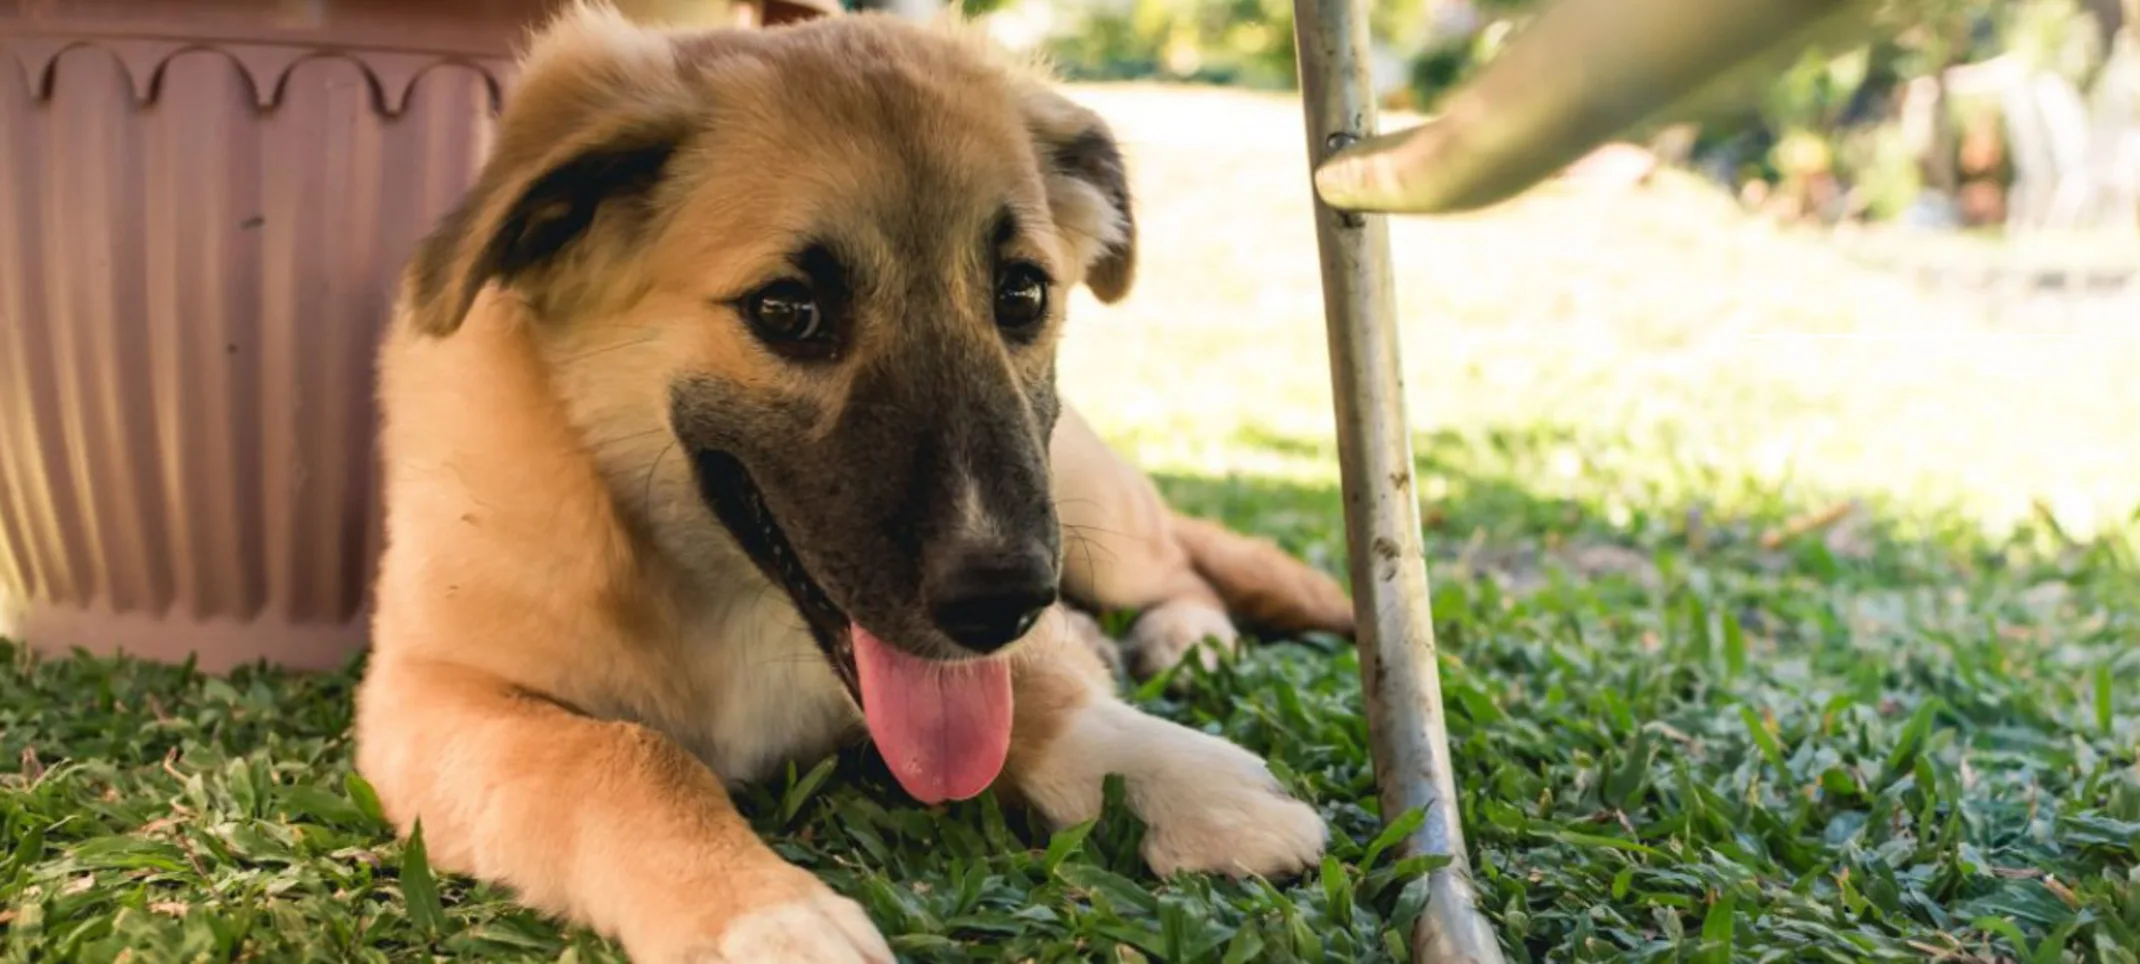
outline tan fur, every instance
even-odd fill
[[[1228,613],[1240,615],[1256,627],[1283,633],[1321,631],[1349,635],[1355,630],[1352,603],[1334,581],[1271,544],[1171,510],[1148,478],[1115,454],[1076,411],[1066,409],[1051,443],[1053,483],[1066,536],[1065,591],[1074,599],[1101,608],[1139,611],[1129,639],[1135,671],[1145,677],[1167,669],[1202,642],[1232,649],[1240,635]]]
[[[735,811],[724,788],[821,755],[858,734],[859,714],[789,602],[755,569],[702,503],[665,420],[661,389],[676,372],[712,373],[737,392],[775,394],[833,417],[846,401],[851,375],[799,375],[708,305],[743,288],[807,226],[780,220],[800,210],[862,228],[888,203],[869,137],[894,137],[849,111],[840,66],[859,59],[908,76],[930,103],[889,106],[899,122],[932,124],[923,146],[962,174],[999,178],[1032,231],[1017,242],[1063,277],[1119,298],[1133,274],[1133,225],[1089,171],[1035,171],[1021,144],[1103,129],[1095,118],[965,40],[945,41],[884,19],[852,18],[839,32],[670,34],[635,27],[604,7],[571,8],[531,43],[482,182],[414,260],[379,364],[388,536],[376,593],[375,649],[357,698],[357,763],[404,834],[420,824],[437,865],[512,888],[530,905],[617,937],[636,961],[890,961],[890,951],[858,907],[777,856]],[[1133,803],[1152,827],[1145,852],[1155,868],[1286,874],[1314,863],[1324,839],[1315,811],[1281,793],[1254,755],[1121,704],[1088,641],[1090,623],[1058,608],[1014,650],[1015,721],[1003,786],[1058,824],[1091,817],[1106,773],[1127,775]],[[1056,444],[1055,486],[1095,506],[1077,517],[1090,530],[1177,533],[1110,545],[1108,559],[1068,567],[1072,593],[1100,605],[1159,609],[1184,604],[1224,615],[1225,602],[1267,596],[1314,613],[1323,604],[1298,563],[1232,567],[1210,549],[1210,533],[1172,518],[1142,477],[1112,459],[1072,414]],[[498,283],[490,237],[509,221],[513,200],[576,155],[696,126],[720,129],[722,151],[679,154],[675,183],[719,188],[654,187],[663,218],[634,221],[631,206],[599,208],[562,265],[542,265],[537,283]],[[1029,377],[1048,362],[1039,348],[1008,362]],[[572,211],[536,209],[530,233]],[[955,209],[966,197],[924,195],[928,203]],[[1197,568],[1220,558],[1219,579]]]
[[[1184,549],[1197,573],[1213,587],[1231,612],[1263,628],[1286,634],[1314,631],[1351,635],[1355,629],[1355,612],[1352,601],[1328,577],[1296,560],[1270,541],[1238,534],[1211,521],[1177,514],[1172,517],[1174,539]]]

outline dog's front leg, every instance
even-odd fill
[[[596,720],[493,677],[446,665],[405,660],[374,664],[358,698],[358,767],[374,785],[390,818],[405,834],[419,818],[433,863],[517,890],[524,902],[617,938],[637,962],[892,962],[893,956],[862,910],[804,871],[785,862],[754,834],[711,771],[664,736],[637,724]]]
[[[1074,637],[1079,625],[1055,612],[1021,649],[1013,670],[1014,722],[1006,776],[1013,790],[1057,828],[1090,819],[1101,811],[1104,779],[1111,773],[1124,776],[1129,804],[1147,826],[1142,856],[1161,876],[1187,870],[1274,877],[1291,875],[1318,862],[1328,837],[1317,811],[1285,793],[1259,757],[1227,741],[1144,713],[1114,697],[1108,676],[1088,647]]]

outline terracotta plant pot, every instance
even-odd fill
[[[395,277],[410,245],[457,199],[481,160],[515,43],[556,0],[0,0],[0,634],[46,650],[85,649],[171,660],[194,656],[210,671],[261,658],[296,667],[338,666],[365,644],[366,598],[380,531],[373,465],[372,349],[388,313]],[[720,2],[621,3],[630,14],[748,23],[807,15],[809,4],[763,8]]]

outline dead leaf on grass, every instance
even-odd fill
[[[1786,521],[1781,527],[1768,530],[1760,538],[1761,547],[1768,550],[1774,550],[1791,540],[1809,533],[1830,527],[1842,520],[1857,508],[1856,500],[1842,500],[1814,512],[1803,514]]]

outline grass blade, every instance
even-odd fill
[[[1788,773],[1786,758],[1782,748],[1776,737],[1750,706],[1741,705],[1738,710],[1749,733],[1766,760],[1780,775]]]
[[[2095,720],[2098,731],[2107,736],[2113,735],[2115,725],[2114,702],[2112,687],[2113,677],[2113,669],[2109,662],[2098,664],[2094,676],[2094,700]]]
[[[404,849],[400,866],[401,889],[410,920],[425,936],[436,937],[445,927],[445,916],[437,884],[428,863],[420,817],[415,823]]]
[[[1736,920],[1736,899],[1731,893],[1725,892],[1711,905],[1704,919],[1701,932],[1702,958],[1706,961],[1722,964],[1731,960]]]

